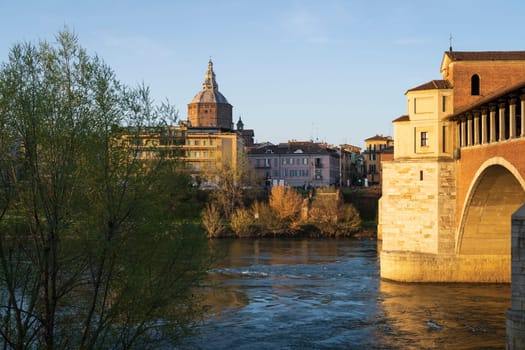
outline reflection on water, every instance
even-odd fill
[[[401,284],[385,281],[380,281],[380,303],[386,319],[392,328],[392,332],[396,337],[389,340],[388,344],[396,348],[401,348],[412,340],[412,348],[427,349],[440,349],[444,348],[453,349],[503,349],[505,342],[505,314],[510,302],[510,286],[502,284]]]
[[[445,349],[503,349],[505,340],[505,313],[510,301],[510,285],[450,284],[403,284],[380,280],[376,243],[372,241],[334,240],[221,240],[210,242],[225,256],[209,274],[209,287],[203,292],[209,310],[205,321],[199,328],[199,334],[185,341],[180,349]]]

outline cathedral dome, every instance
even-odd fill
[[[217,90],[202,90],[197,93],[192,100],[191,103],[222,103],[226,104],[229,103],[225,97]]]
[[[218,85],[215,79],[215,74],[213,70],[213,63],[210,58],[208,65],[208,69],[205,76],[205,80],[202,85],[202,90],[197,93],[192,100],[191,103],[223,103],[228,104],[227,99],[219,92]]]
[[[228,103],[227,99],[219,92],[218,85],[215,78],[215,74],[213,70],[213,64],[210,58],[208,63],[208,67],[202,87],[202,90],[197,93],[193,99],[188,105],[188,120],[193,127],[206,128],[218,128],[226,130],[233,130],[232,117],[232,105]]]

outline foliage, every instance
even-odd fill
[[[209,237],[213,238],[214,237],[220,237],[224,231],[224,226],[221,214],[216,204],[212,202],[208,204],[204,210],[202,215],[203,225]]]
[[[254,214],[250,211],[246,209],[242,208],[237,208],[234,212],[231,219],[231,226],[234,233],[239,237],[247,236],[249,237],[258,236],[259,232],[254,222]]]
[[[282,186],[274,186],[271,190],[271,196],[270,194],[269,204],[277,218],[288,221],[292,221],[298,219],[300,215],[303,202],[303,197],[293,189],[288,187]]]
[[[206,175],[208,182],[213,183],[217,185],[217,189],[213,190],[212,195],[212,200],[217,206],[224,218],[229,220],[235,209],[243,206],[245,193],[244,189],[251,187],[254,183],[253,173],[250,168],[245,156],[241,156],[237,161],[237,165],[233,164],[223,163],[220,167],[209,169]]]
[[[270,235],[297,235],[317,237],[329,237],[350,236],[360,229],[361,221],[358,211],[350,204],[345,204],[337,191],[326,189],[317,190],[316,194],[304,199],[301,195],[294,190],[283,186],[273,186],[268,203],[264,201],[258,201],[253,204],[251,210],[243,209],[237,209],[231,219],[233,232],[239,237],[250,237]]]
[[[344,204],[344,203],[338,192],[330,193],[324,192],[320,192],[313,198],[308,217],[308,222],[317,227],[322,235],[329,236],[346,236],[351,234],[358,230],[361,222],[358,211],[350,204]]]
[[[187,330],[198,313],[198,304],[190,292],[203,278],[207,265],[207,252],[205,239],[186,226],[174,225],[173,218],[181,201],[192,195],[177,191],[191,188],[178,166],[159,157],[151,161],[140,160],[139,142],[121,143],[123,135],[130,136],[130,141],[138,140],[140,135],[157,130],[165,124],[164,117],[177,118],[174,109],[167,103],[154,107],[146,87],[128,88],[118,82],[112,70],[97,57],[91,57],[79,46],[76,36],[64,30],[57,35],[55,47],[45,41],[36,46],[29,43],[15,45],[0,70],[0,304],[1,311],[0,336],[6,348],[82,349],[146,347],[146,340],[159,340],[161,336],[170,336],[174,341]],[[176,189],[171,180],[174,174],[179,174]]]
[[[277,217],[272,209],[266,201],[257,201],[253,203],[252,208],[253,215],[255,219],[255,225],[257,226],[259,234],[262,235],[269,234],[273,235],[277,235],[287,231],[287,226],[289,226]]]

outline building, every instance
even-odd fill
[[[362,167],[359,166],[359,157],[361,153],[361,148],[357,146],[347,144],[339,145],[340,159],[340,165],[341,169],[340,176],[340,186],[347,187],[360,184],[360,180],[361,180],[363,176]]]
[[[290,141],[286,143],[275,145],[267,143],[251,148],[248,153],[248,159],[256,174],[267,186],[282,184],[288,185],[292,187],[320,187],[332,185],[339,185],[341,173],[340,160],[340,154],[338,148],[322,144],[311,142],[304,142]]]
[[[443,79],[433,80],[410,89],[406,92],[407,114],[393,120],[395,145],[393,160],[382,162],[383,172],[382,196],[379,203],[378,237],[382,237],[381,276],[385,278],[408,281],[448,281],[452,280],[475,281],[483,269],[482,264],[495,263],[496,256],[487,257],[470,253],[458,256],[461,251],[458,241],[462,227],[459,222],[464,203],[462,199],[458,205],[457,198],[464,198],[467,190],[460,185],[458,174],[472,171],[462,157],[460,148],[463,143],[470,144],[478,128],[472,126],[473,118],[468,122],[459,123],[451,117],[463,110],[467,110],[491,96],[497,96],[509,88],[525,81],[525,51],[497,52],[455,52],[451,50],[444,53],[440,69]],[[508,129],[504,123],[491,125],[494,132]],[[506,115],[502,120],[508,119],[510,108],[500,107]],[[490,115],[495,115],[498,105],[497,101],[488,108],[494,109]],[[500,259],[503,267],[508,256]],[[481,246],[481,239],[473,245]],[[479,148],[480,154],[484,153],[485,148]]]
[[[385,149],[393,147],[394,141],[391,136],[375,135],[375,136],[365,139],[365,147],[364,156],[366,173],[366,177],[368,185],[381,185],[381,164],[382,154]]]
[[[245,147],[253,145],[254,130],[244,128],[244,124],[239,116],[236,130],[232,121],[232,106],[219,90],[213,69],[213,62],[209,60],[202,88],[194,97],[188,105],[188,121],[182,121],[179,125],[163,127],[138,134],[129,133],[123,137],[125,143],[136,148],[136,157],[145,160],[162,156],[168,159],[181,159],[187,163],[195,176],[202,177],[226,165],[233,168],[237,167],[241,158],[245,156]],[[201,179],[205,182],[210,179]]]

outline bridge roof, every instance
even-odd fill
[[[525,60],[525,51],[480,51],[476,52],[462,51],[446,51],[445,54],[449,56],[452,61],[489,61],[512,60]]]
[[[461,109],[446,118],[450,120],[455,120],[460,119],[461,116],[466,113],[472,111],[490,103],[496,103],[501,98],[505,96],[510,94],[518,96],[522,95],[525,88],[525,80],[519,83],[510,87],[504,88],[486,96],[477,101],[476,102]]]
[[[432,80],[432,81],[425,83],[414,88],[408,90],[407,92],[414,91],[428,90],[441,89],[448,89],[452,88],[452,85],[446,80]]]
[[[410,91],[426,90],[447,89],[451,89],[452,85],[446,80],[432,80],[427,83],[425,83],[408,90],[407,92]]]
[[[408,115],[403,115],[399,117],[392,121],[393,122],[399,122],[408,121],[410,120]]]

